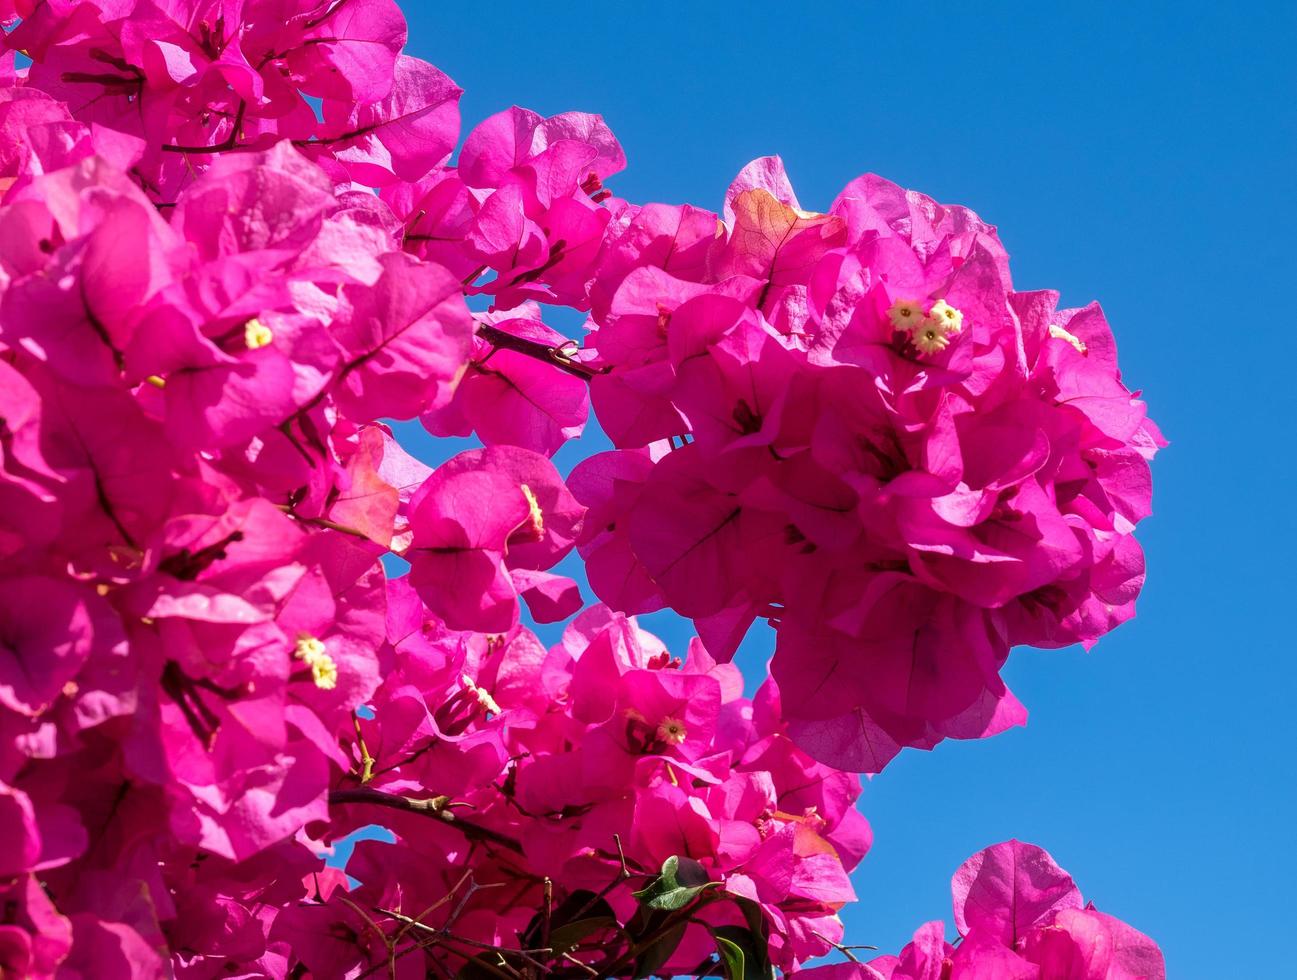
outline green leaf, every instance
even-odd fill
[[[673,911],[683,908],[705,889],[720,884],[709,880],[707,870],[693,858],[673,856],[664,861],[660,875],[645,888],[633,893],[642,905],[650,909]]]
[[[737,944],[721,935],[713,933],[717,948],[724,971],[727,980],[746,980],[746,959],[743,949]]]
[[[769,960],[766,942],[762,935],[740,926],[719,926],[711,930],[728,980],[773,980],[774,972]]]
[[[569,952],[585,939],[601,931],[614,929],[617,924],[616,918],[609,916],[594,916],[553,928],[548,942],[556,957],[565,952]]]
[[[752,935],[759,938],[759,945],[764,949],[768,943],[768,935],[766,919],[759,903],[747,898],[737,897],[733,899],[743,913]]]

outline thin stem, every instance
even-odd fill
[[[519,854],[523,853],[522,845],[516,840],[489,828],[459,818],[449,807],[450,802],[447,797],[415,798],[395,795],[368,787],[334,790],[329,793],[329,805],[366,804],[387,807],[407,812],[426,815],[460,831],[468,838],[497,844]]]
[[[567,345],[556,347],[541,342],[515,336],[490,324],[479,324],[477,334],[497,349],[506,349],[547,363],[569,374],[587,381],[604,372],[573,359]]]
[[[598,893],[592,896],[572,918],[572,921],[576,921],[584,917],[597,903],[603,899],[621,884],[631,878],[632,874],[627,866],[621,839],[619,834],[614,833],[613,837],[617,849],[620,866],[618,875]]]
[[[620,834],[614,832],[613,837],[617,851],[619,860],[621,877],[625,879],[632,876],[627,867],[625,855],[621,839]]]
[[[877,946],[858,944],[846,945],[833,941],[819,932],[812,930],[811,934],[822,941],[826,943],[845,956],[852,962],[857,963],[862,962],[851,952],[854,950],[878,950]]]
[[[416,944],[416,949],[449,943],[456,943],[474,949],[497,953],[503,959],[509,956],[517,956],[537,969],[549,972],[547,966],[534,956],[553,956],[553,948],[511,949],[457,935],[449,931],[449,926],[437,928],[393,910],[378,908],[376,912],[390,917],[404,924],[404,928],[430,934],[426,941]],[[517,972],[505,963],[505,967],[510,973],[499,972],[506,976],[518,976]],[[496,973],[499,968],[476,961]],[[451,950],[465,959],[472,959],[461,952]]]
[[[603,966],[601,976],[615,976],[619,971],[627,968],[634,963],[637,958],[676,927],[687,924],[700,909],[717,900],[718,896],[704,895],[691,905],[668,916],[657,930],[642,938],[610,963]]]
[[[395,919],[416,930],[432,933],[462,944],[485,950],[497,950],[507,955],[533,956],[551,954],[555,951],[549,946],[520,949],[507,948],[466,937],[459,936],[445,929],[432,926],[392,910],[378,908],[377,912]]]
[[[570,962],[592,976],[597,978],[601,975],[593,968],[578,959],[568,952],[563,952],[561,955],[562,958]]]
[[[553,882],[549,877],[545,877],[543,884],[543,915],[540,942],[541,947],[549,947],[552,921],[553,895]],[[548,967],[543,971],[548,973]]]
[[[354,715],[353,719],[355,732],[357,740],[357,747],[360,754],[361,763],[360,778],[362,785],[371,781],[374,775],[373,770],[375,760],[371,755],[368,749],[362,733],[359,715]]]
[[[246,102],[241,100],[234,119],[229,136],[218,144],[204,146],[200,145],[175,145],[169,144],[159,147],[164,152],[187,154],[212,154],[225,152],[235,149],[243,124],[246,111]]]
[[[439,744],[437,738],[433,738],[402,759],[388,765],[373,772],[375,778],[393,771],[404,765],[411,764],[421,756]]]
[[[370,536],[359,530],[324,518],[303,516],[294,512],[291,506],[282,503],[276,507],[292,518],[301,522],[351,535],[367,541],[372,540]]]

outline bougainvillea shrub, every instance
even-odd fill
[[[856,805],[862,773],[877,773],[904,748],[993,735],[1026,719],[999,674],[1012,646],[1089,645],[1133,614],[1145,569],[1134,529],[1150,508],[1149,462],[1164,440],[1119,375],[1113,336],[1098,305],[1059,310],[1056,292],[1016,292],[997,231],[976,216],[867,174],[821,211],[803,210],[777,157],[754,160],[723,195],[722,209],[627,202],[615,194],[625,154],[599,115],[505,109],[461,136],[456,83],[405,53],[406,22],[393,0],[0,0],[0,767],[0,975],[31,978],[765,976],[812,967],[823,977],[1162,979],[1161,955],[1144,935],[1089,905],[1043,850],[1011,841],[973,856],[954,879],[957,946],[932,922],[898,955],[860,963],[838,917],[872,836]],[[398,444],[389,422],[416,419],[435,437],[475,435],[482,445],[431,469]],[[770,674],[749,699],[731,656],[758,619],[776,630]],[[585,428],[592,411],[614,446],[561,475],[550,457]],[[698,637],[675,654],[633,618],[665,607],[694,621]],[[345,873],[320,861],[332,843],[376,822],[394,839],[360,842]],[[589,315],[580,342],[547,325],[557,305]],[[577,552],[598,605],[554,567]],[[548,649],[525,623],[568,623]],[[408,561],[408,575],[384,571],[390,554]]]

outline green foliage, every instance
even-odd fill
[[[673,856],[664,861],[660,875],[645,888],[633,893],[643,906],[650,909],[672,911],[684,908],[706,889],[717,886],[719,882],[710,881],[708,873],[702,865],[692,858]]]

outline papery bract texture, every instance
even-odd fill
[[[1011,645],[1089,644],[1132,615],[1145,570],[1134,527],[1151,512],[1149,462],[1164,440],[1120,377],[1113,338],[1099,306],[1059,310],[1057,293],[1016,291],[994,227],[871,175],[852,181],[824,213],[803,209],[778,157],[749,163],[721,199],[721,209],[627,202],[612,193],[626,154],[600,115],[505,108],[460,136],[459,86],[437,68],[405,53],[406,20],[392,0],[0,0],[0,859],[0,975],[38,978],[729,975],[791,974],[845,942],[840,911],[856,897],[850,877],[873,843],[855,772],[878,772],[904,748],[993,735],[1026,719],[999,675]],[[1147,937],[1090,905],[1043,850],[1012,841],[976,854],[955,876],[956,947],[930,922],[897,957],[817,967],[822,978],[1162,980],[1162,955]],[[778,630],[771,673],[749,698],[730,658],[758,618]],[[415,418],[432,437],[475,437],[482,444],[428,466],[397,440]],[[698,635],[678,657],[632,617],[668,607],[694,620]],[[613,449],[568,465],[591,410]],[[389,836],[359,843],[345,872],[321,859],[377,823]],[[555,305],[588,314],[582,340],[556,329]],[[574,549],[601,604],[584,608]],[[524,623],[567,623],[548,645]]]
[[[1042,848],[1014,840],[990,846],[967,859],[952,879],[957,946],[943,940],[943,922],[930,922],[921,927],[899,956],[882,956],[868,964],[890,980],[952,980],[956,978],[1021,978],[1025,980],[1164,980],[1166,973],[1161,952],[1153,941],[1123,922],[1086,904],[1071,877]]]

